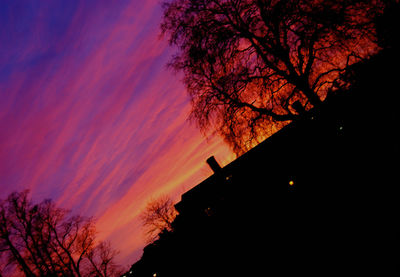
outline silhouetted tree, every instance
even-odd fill
[[[172,224],[177,214],[177,212],[172,201],[168,196],[162,196],[158,198],[147,203],[147,205],[144,211],[140,216],[145,232],[148,242],[151,242],[157,239],[159,234],[163,231],[172,231]]]
[[[400,0],[387,0],[385,3],[385,7],[382,14],[378,15],[376,22],[377,28],[377,33],[378,43],[382,48],[393,49],[396,53],[399,47],[398,32],[398,16],[400,12]]]
[[[70,216],[68,211],[56,207],[51,200],[46,200],[34,206],[28,196],[28,191],[12,193],[7,199],[0,202],[0,251],[1,259],[4,263],[2,270],[8,272],[16,271],[27,276],[113,276],[120,274],[119,269],[114,260],[116,253],[107,242],[95,243],[95,227],[92,219],[79,216]]]
[[[333,90],[348,85],[340,79],[341,74],[352,64],[368,57],[378,51],[375,34],[374,18],[383,10],[383,1],[338,0],[173,0],[164,2],[164,18],[161,26],[163,34],[167,34],[171,44],[179,46],[179,50],[170,63],[173,68],[184,73],[184,80],[192,102],[191,118],[205,132],[211,129],[216,129],[237,153],[245,151],[303,112],[320,105]]]

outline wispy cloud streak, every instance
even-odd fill
[[[168,194],[177,199],[179,194],[195,185],[210,174],[204,162],[209,155],[216,155],[224,164],[234,157],[219,139],[205,141],[196,128],[186,121],[190,106],[187,96],[178,76],[166,69],[165,65],[173,52],[164,40],[159,39],[159,23],[161,16],[159,1],[42,1],[29,5],[22,1],[4,1],[0,3],[2,29],[0,35],[0,192],[2,198],[12,191],[29,188],[37,201],[50,197],[61,205],[78,213],[95,216],[98,220],[99,238],[110,239],[121,252],[120,259],[123,263],[129,264],[139,257],[144,241],[141,231],[138,216],[148,200],[161,194]]]

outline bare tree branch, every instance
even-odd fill
[[[28,197],[28,191],[17,193],[12,193],[7,199],[0,202],[0,259],[6,261],[5,267],[15,266],[15,270],[28,276],[90,276],[89,272],[93,271],[92,261],[99,265],[108,265],[101,267],[101,274],[95,276],[116,276],[120,273],[119,268],[114,261],[116,253],[108,243],[95,244],[95,229],[93,220],[77,216],[68,216],[68,212],[55,206],[50,200],[46,200],[34,206]]]
[[[153,241],[158,238],[159,233],[165,230],[168,231],[172,231],[172,223],[175,218],[178,212],[176,211],[172,201],[168,196],[162,196],[157,199],[150,201],[143,212],[140,217],[142,224],[145,229],[145,233],[149,242]]]
[[[245,0],[237,1],[215,0],[189,1],[183,0],[170,0],[164,2],[164,17],[161,27],[163,34],[168,36],[171,44],[178,46],[178,52],[173,58],[170,64],[174,69],[184,73],[184,79],[192,104],[191,120],[195,121],[204,133],[211,129],[217,130],[238,154],[248,149],[257,141],[269,134],[269,129],[275,130],[293,120],[296,115],[290,107],[295,102],[301,103],[305,110],[320,105],[329,93],[337,88],[338,80],[351,64],[367,58],[379,51],[374,35],[374,21],[376,16],[382,12],[382,1],[342,0],[284,0],[273,1],[267,0]]]

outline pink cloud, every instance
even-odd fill
[[[121,251],[120,261],[127,265],[139,257],[145,243],[138,217],[148,200],[161,194],[169,194],[177,201],[181,193],[195,185],[211,174],[204,160],[213,154],[224,165],[233,159],[233,155],[217,137],[206,142],[197,129],[186,121],[190,106],[187,96],[178,76],[166,69],[165,65],[173,52],[164,40],[159,40],[159,23],[161,12],[158,1],[133,2],[128,5],[118,8],[103,0],[92,10],[82,2],[78,5],[60,37],[54,38],[50,46],[40,39],[46,37],[49,22],[37,22],[34,26],[38,38],[33,37],[18,57],[18,64],[0,84],[0,90],[7,93],[1,96],[0,113],[0,173],[1,185],[0,196],[4,197],[13,190],[29,188],[34,199],[53,198],[58,204],[75,212],[98,218],[99,239],[110,239],[115,247]],[[39,52],[45,56],[36,62],[30,62]]]

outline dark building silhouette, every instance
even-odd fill
[[[331,274],[360,276],[367,273],[377,276],[390,276],[399,260],[392,254],[398,244],[394,238],[398,229],[394,227],[398,217],[395,212],[398,200],[394,188],[396,182],[395,173],[398,169],[398,135],[396,131],[398,123],[398,110],[393,89],[395,74],[390,68],[390,64],[398,61],[398,54],[389,49],[365,63],[354,66],[353,85],[350,91],[339,92],[336,96],[326,100],[320,109],[309,112],[299,120],[288,125],[254,148],[227,165],[221,168],[213,157],[207,160],[214,174],[184,194],[176,205],[179,214],[173,223],[173,231],[161,233],[159,239],[145,248],[141,259],[131,267],[125,276],[283,276],[291,274],[313,276],[324,276]]]

